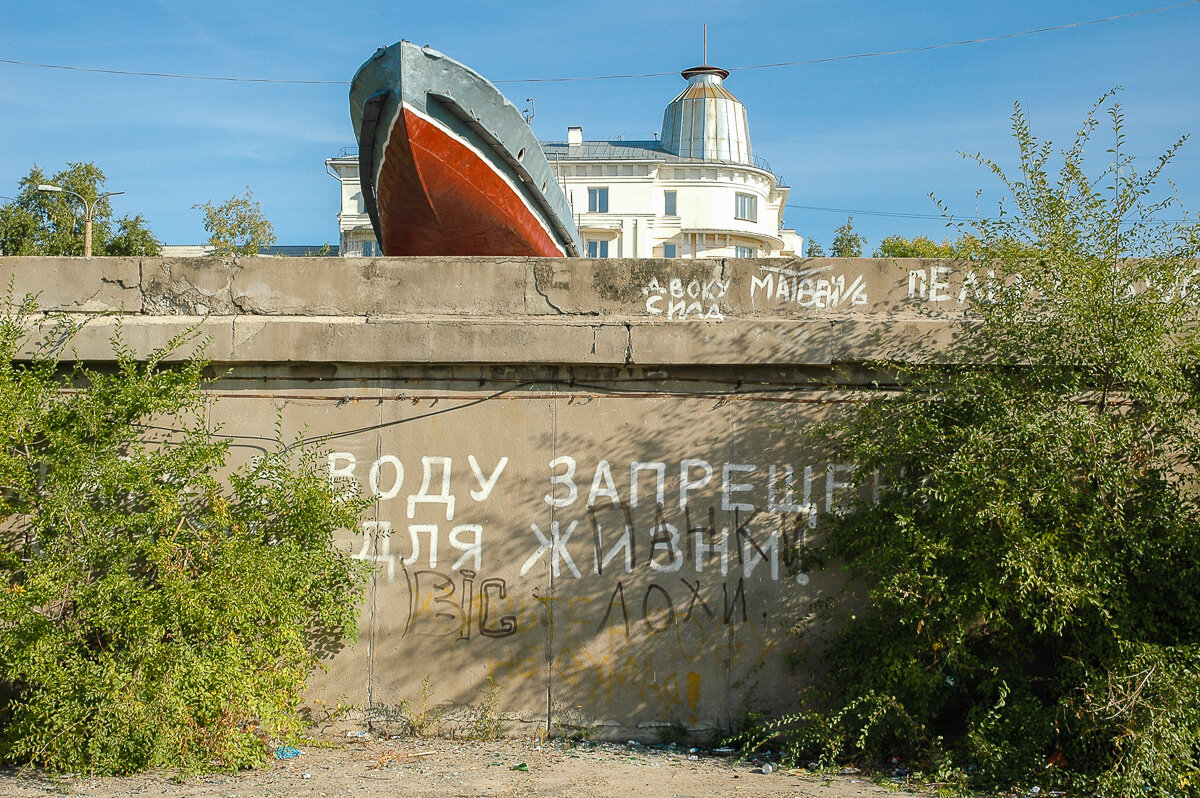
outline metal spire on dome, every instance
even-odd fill
[[[664,150],[685,157],[709,160],[753,164],[753,159],[745,107],[721,83],[730,75],[727,70],[709,64],[707,57],[707,25],[704,25],[703,64],[683,70],[680,74],[690,83],[665,109],[662,127],[662,145]]]

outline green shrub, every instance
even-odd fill
[[[362,503],[338,498],[347,486],[333,485],[315,466],[311,451],[281,449],[233,472],[222,486],[228,449],[205,425],[204,362],[196,358],[167,368],[162,359],[187,342],[179,338],[141,363],[119,342],[115,369],[63,367],[57,356],[63,344],[43,346],[35,357],[23,360],[36,307],[28,301],[0,316],[0,511],[5,530],[0,552],[0,709],[0,758],[74,772],[123,773],[157,765],[192,770],[245,768],[264,761],[269,738],[283,738],[300,728],[296,712],[304,682],[323,651],[354,631],[363,578],[357,564],[330,544],[335,528],[355,528]]]
[[[871,391],[818,431],[837,462],[856,463],[860,498],[846,515],[828,517],[822,556],[845,565],[864,600],[829,638],[823,674],[796,714],[749,739],[790,744],[793,758],[817,755],[882,762],[897,756],[915,769],[981,787],[1057,786],[1104,796],[1192,796],[1200,792],[1200,500],[1196,476],[1200,458],[1200,395],[1195,278],[1199,229],[1155,185],[1174,148],[1150,170],[1138,173],[1125,153],[1120,108],[1112,105],[1114,162],[1089,178],[1084,153],[1104,99],[1089,115],[1055,178],[1048,173],[1050,146],[1035,139],[1019,106],[1013,117],[1021,168],[1015,177],[982,158],[1013,196],[997,217],[967,224],[980,245],[960,267],[989,277],[970,310],[972,322],[950,347],[926,353],[923,365],[875,364],[897,375],[900,389]]]

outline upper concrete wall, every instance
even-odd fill
[[[34,292],[45,310],[101,315],[121,312],[125,339],[136,351],[148,351],[175,332],[195,326],[209,339],[208,356],[217,362],[462,363],[526,363],[613,366],[676,364],[817,366],[866,360],[883,354],[876,333],[885,322],[893,343],[905,340],[915,356],[918,347],[946,340],[963,318],[962,309],[980,287],[972,272],[956,272],[948,262],[909,259],[619,260],[484,258],[204,258],[0,258],[0,271],[12,278],[16,296]],[[115,318],[95,319],[75,342],[80,358],[102,360],[112,357],[109,343]]]

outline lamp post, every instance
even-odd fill
[[[125,193],[120,191],[116,192],[108,192],[98,195],[91,204],[81,195],[73,191],[52,185],[41,184],[37,186],[37,190],[49,193],[67,193],[77,198],[83,203],[85,210],[85,216],[84,257],[90,258],[92,253],[92,224],[94,211],[99,202],[106,198]]]

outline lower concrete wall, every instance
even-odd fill
[[[829,462],[806,442],[805,428],[845,401],[863,362],[898,350],[916,358],[954,334],[973,281],[938,263],[868,261],[627,261],[254,259],[238,260],[6,259],[0,265],[21,291],[41,291],[44,307],[90,318],[73,345],[80,360],[107,361],[115,328],[135,351],[148,353],[180,330],[199,329],[224,376],[213,387],[212,422],[243,460],[271,446],[277,434],[314,441],[332,477],[353,477],[376,501],[359,529],[340,532],[337,545],[373,566],[358,644],[338,651],[312,683],[313,702],[352,704],[377,729],[401,731],[423,705],[456,705],[464,716],[489,701],[517,730],[653,738],[662,727],[730,728],[749,712],[785,710],[806,677],[803,655],[813,642],[789,631],[840,586],[836,572],[808,570],[807,549],[845,495],[853,465]]]
[[[822,390],[784,384],[734,393],[734,375],[712,375],[702,386],[648,379],[636,370],[619,376],[575,375],[575,383],[518,370],[480,376],[449,369],[435,377],[336,380],[319,388],[292,380],[273,381],[268,390],[230,378],[218,387],[213,419],[246,456],[269,444],[272,425],[281,418],[284,434],[319,438],[330,475],[351,477],[378,499],[360,529],[341,533],[338,545],[374,566],[359,645],[339,653],[314,685],[314,699],[368,708],[373,725],[400,731],[429,678],[433,703],[480,705],[495,684],[499,709],[522,728],[612,736],[653,736],[659,726],[682,724],[695,729],[729,728],[748,712],[782,709],[805,674],[788,668],[785,655],[802,642],[787,631],[808,613],[815,599],[832,595],[838,578],[829,572],[808,572],[804,557],[820,515],[843,498],[849,470],[825,462],[803,445],[801,431],[832,399]]]

